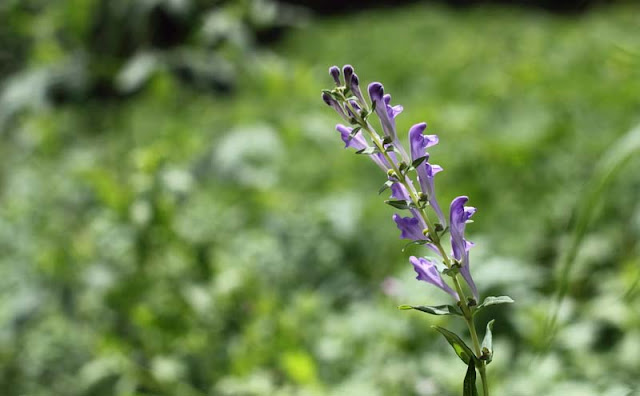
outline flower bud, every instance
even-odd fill
[[[345,86],[350,87],[351,87],[352,79],[353,74],[354,76],[354,70],[352,66],[350,65],[344,65],[342,70],[343,70],[344,77],[345,81]]]
[[[340,70],[337,66],[333,66],[329,68],[329,73],[332,77],[334,80],[336,84],[336,86],[340,86],[342,85],[340,79]]]

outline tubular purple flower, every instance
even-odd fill
[[[386,136],[390,137],[392,141],[396,142],[397,138],[395,127],[390,118],[386,108],[387,106],[383,99],[384,93],[383,85],[375,81],[368,86],[368,91],[372,104],[375,104],[375,112],[380,120],[385,137]]]
[[[453,296],[457,300],[459,300],[459,296],[450,286],[446,284],[436,266],[432,260],[427,258],[411,256],[410,261],[418,275],[416,279],[430,283]]]
[[[336,86],[340,86],[342,85],[340,79],[340,70],[337,66],[333,66],[329,68],[329,73],[332,77],[333,78],[336,85]]]
[[[454,258],[461,263],[460,272],[471,289],[476,300],[480,300],[476,285],[471,276],[469,264],[469,249],[474,245],[464,239],[464,232],[467,223],[476,211],[476,208],[464,206],[468,201],[468,197],[464,196],[460,196],[453,200],[450,207],[450,228],[451,242]]]
[[[427,196],[429,204],[437,215],[440,223],[443,227],[446,227],[446,218],[437,201],[435,193],[434,178],[436,174],[442,171],[441,167],[437,165],[433,165],[429,163],[428,158],[416,168],[418,175],[418,179],[422,190]]]
[[[366,107],[366,102],[363,96],[359,86],[359,79],[357,75],[358,74],[353,73],[350,77],[350,82],[348,86],[354,95],[362,105],[365,109]],[[345,71],[345,77],[347,72],[348,71]],[[353,69],[350,70],[353,71]]]
[[[367,148],[368,144],[361,132],[356,133],[352,138],[351,134],[354,129],[341,124],[337,124],[336,129],[341,135],[342,140],[345,144],[345,148],[353,148],[357,150],[361,150]],[[389,169],[387,165],[384,157],[379,153],[375,153],[368,156],[385,172]]]
[[[342,116],[345,121],[350,122],[350,119],[344,111],[341,105],[330,95],[326,93],[323,93],[322,96],[323,101],[329,106],[333,108],[340,116]]]
[[[440,223],[444,228],[446,225],[446,219],[436,199],[434,181],[435,174],[439,173],[443,169],[439,166],[428,163],[429,155],[426,151],[427,148],[435,145],[439,142],[437,135],[422,135],[428,125],[423,122],[412,126],[409,131],[409,137],[411,156],[412,161],[426,156],[426,160],[417,166],[416,169],[421,187],[423,193],[427,195],[429,203],[438,217]]]

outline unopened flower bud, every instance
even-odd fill
[[[329,73],[332,77],[334,80],[336,84],[336,86],[340,86],[342,85],[340,79],[340,70],[337,66],[333,66],[329,68]]]
[[[350,65],[344,65],[343,67],[343,71],[345,82],[346,87],[351,87],[352,79],[353,74],[354,76],[354,70],[352,66]]]

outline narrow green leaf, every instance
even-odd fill
[[[484,338],[482,342],[482,356],[484,360],[486,360],[487,364],[490,363],[493,357],[492,340],[492,330],[495,320],[492,320],[487,323],[486,330]]]
[[[402,305],[397,308],[403,310],[407,310],[412,309],[421,311],[429,314],[436,315],[455,315],[462,316],[462,313],[454,306],[450,305],[428,306],[420,306]]]
[[[409,209],[410,207],[405,200],[386,200],[385,203],[398,209]]]
[[[486,297],[482,304],[478,305],[478,306],[475,311],[476,312],[488,306],[493,305],[509,303],[514,303],[514,300],[508,296],[497,296],[499,297],[492,296],[488,296],[490,297]]]
[[[389,180],[385,182],[383,186],[379,189],[378,193],[379,195],[383,192],[388,189],[392,186],[394,182],[390,180]]]
[[[421,164],[426,161],[428,157],[426,156],[424,156],[417,159],[412,162],[412,167],[415,168],[416,168]]]
[[[476,385],[476,373],[475,364],[474,360],[470,360],[469,362],[467,371],[464,379],[463,386],[463,396],[478,396],[478,391]]]
[[[367,155],[376,153],[380,153],[379,149],[376,147],[369,147],[362,149],[355,152],[357,154],[367,154]]]
[[[439,326],[433,325],[435,326],[430,326],[442,334],[453,348],[456,353],[465,364],[469,364],[469,361],[478,359],[472,351],[464,342],[461,338],[454,333],[450,331]]]
[[[408,243],[402,248],[402,252],[404,252],[409,246],[414,245],[423,245],[428,243],[428,241],[426,240],[415,240]]]

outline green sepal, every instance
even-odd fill
[[[493,305],[510,303],[514,303],[514,301],[511,297],[507,296],[488,296],[490,297],[486,297],[482,304],[478,305],[474,311],[474,314],[487,307]]]
[[[411,206],[404,200],[385,200],[384,202],[389,205],[395,208],[400,209],[402,210],[411,208]]]
[[[426,156],[424,156],[417,159],[412,162],[412,166],[414,169],[418,167],[421,164],[426,161],[428,157]]]
[[[442,274],[447,275],[453,277],[455,277],[460,271],[461,265],[456,262],[455,262],[450,266],[452,267],[443,269]]]
[[[379,195],[383,193],[384,191],[388,189],[393,185],[394,181],[390,180],[387,180],[379,190],[378,193]]]
[[[476,373],[475,364],[474,360],[470,360],[469,362],[467,371],[464,379],[463,386],[463,396],[478,396],[478,391],[476,385]]]
[[[492,320],[487,323],[486,330],[484,338],[482,342],[482,354],[481,359],[486,361],[486,364],[489,364],[492,360],[493,356],[492,341],[492,328],[495,321],[496,320]]]
[[[418,306],[404,305],[400,305],[397,309],[404,310],[409,310],[411,309],[421,311],[429,314],[436,315],[455,315],[462,316],[462,313],[455,307],[451,305],[427,306]]]
[[[407,248],[412,245],[424,245],[430,242],[426,240],[415,240],[408,243],[402,248],[402,252],[404,252],[406,249]]]
[[[375,111],[377,102],[376,101],[372,101],[371,112],[374,112]]]
[[[371,154],[380,153],[380,150],[376,147],[366,147],[366,148],[356,151],[355,154],[365,154],[369,155]]]
[[[440,332],[446,339],[453,348],[455,352],[465,364],[469,365],[469,361],[475,360],[480,364],[479,360],[468,346],[464,342],[461,338],[454,333],[446,329],[436,325],[430,326]]]
[[[353,128],[349,135],[349,140],[353,139],[358,132],[362,129],[359,125],[358,127]]]

